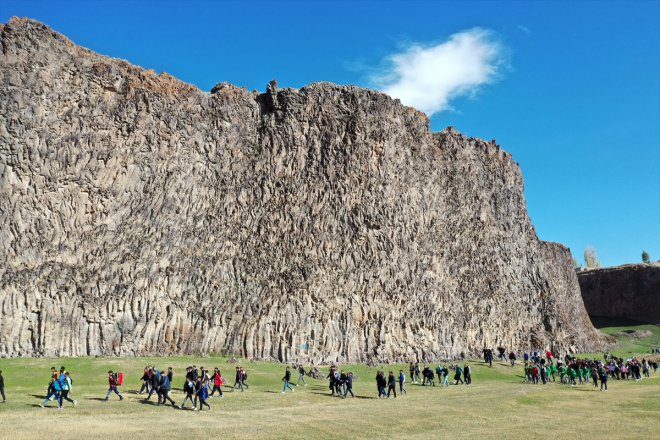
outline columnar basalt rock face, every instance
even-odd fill
[[[261,95],[221,83],[209,95],[164,73],[159,75],[78,47],[46,26],[30,20],[13,19],[0,30],[0,354],[6,356],[77,355],[134,355],[213,352],[230,352],[249,357],[283,360],[304,359],[315,362],[432,359],[478,353],[484,346],[592,349],[601,342],[585,311],[567,248],[538,240],[527,215],[519,166],[497,145],[462,135],[450,128],[438,133],[430,132],[426,116],[378,92],[318,82],[297,90],[271,87]]]
[[[590,316],[599,317],[622,318],[651,323],[660,325],[660,262],[650,264],[631,264],[613,267],[585,270],[578,272],[578,278],[584,303]]]

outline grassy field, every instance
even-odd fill
[[[498,363],[491,368],[473,360],[473,384],[469,386],[430,387],[408,384],[408,395],[395,399],[378,399],[374,379],[376,369],[358,365],[341,366],[356,373],[355,399],[330,398],[326,380],[308,380],[308,387],[298,387],[294,393],[280,394],[284,365],[243,362],[249,374],[249,390],[243,393],[225,388],[225,399],[210,399],[212,411],[192,412],[144,402],[144,396],[136,395],[143,366],[152,363],[162,369],[172,366],[175,372],[174,386],[181,387],[184,368],[192,363],[212,368],[217,366],[232,383],[235,365],[228,363],[226,357],[194,358],[145,358],[1,359],[0,364],[5,380],[8,403],[0,405],[0,438],[107,438],[111,436],[141,438],[171,437],[178,438],[299,438],[303,439],[376,438],[432,439],[449,438],[527,438],[538,435],[563,438],[587,435],[591,438],[658,438],[660,431],[660,370],[649,379],[638,382],[610,380],[608,392],[597,391],[591,384],[573,387],[552,383],[545,386],[523,383],[521,367]],[[63,365],[71,371],[74,382],[73,397],[79,401],[76,409],[67,403],[62,411],[38,406],[44,395],[50,367]],[[624,357],[632,351],[649,353],[650,347],[660,340],[660,327],[623,324],[602,328],[611,335],[626,330],[650,330],[653,336],[639,339],[623,337],[613,353]],[[127,376],[122,391],[126,399],[121,402],[113,395],[107,403],[101,401],[107,389],[107,373],[109,369],[122,371]],[[172,396],[179,404],[183,398],[181,391],[173,391]],[[381,367],[388,371],[406,367],[393,365]]]

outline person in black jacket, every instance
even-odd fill
[[[2,371],[0,369],[0,393],[2,396],[2,403],[6,403],[6,398],[4,390],[4,379],[2,375]]]
[[[304,378],[305,374],[305,370],[303,366],[301,364],[298,369],[299,376],[298,380],[297,385],[300,385],[301,381],[304,385],[305,386],[307,386],[307,384]]]
[[[146,400],[150,400],[151,396],[154,394],[156,394],[158,398],[158,389],[160,380],[160,376],[165,373],[163,373],[158,371],[154,365],[151,370],[151,378],[150,376],[151,383],[151,387],[148,393]]]
[[[387,397],[389,398],[390,397],[390,393],[394,392],[394,398],[396,398],[396,380],[393,372],[391,371],[390,371],[388,376],[387,383],[388,388],[387,393]]]
[[[378,398],[382,397],[380,396],[386,397],[387,394],[386,389],[387,385],[387,381],[383,372],[382,371],[378,371],[376,377],[377,386],[378,390]]]
[[[150,390],[151,379],[151,375],[153,371],[151,367],[148,366],[144,368],[143,375],[141,378],[142,382],[143,382],[141,388],[139,392],[139,394],[143,394],[145,389],[148,394]]]
[[[353,374],[352,372],[348,372],[346,376],[344,392],[343,398],[347,398],[346,397],[349,391],[353,399],[355,396],[352,390]]]
[[[241,392],[245,391],[244,390],[243,385],[242,374],[239,367],[237,365],[236,369],[235,378],[235,382],[233,388],[236,389],[237,387],[240,388]]]
[[[287,365],[283,379],[282,377],[283,385],[283,389],[282,393],[284,394],[285,393],[287,388],[293,392],[294,390],[290,385],[289,383],[291,379],[291,374],[290,369]]]

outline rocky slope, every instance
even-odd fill
[[[232,352],[243,356],[281,360],[304,359],[316,362],[431,359],[479,352],[483,346],[593,348],[601,342],[585,311],[567,248],[538,240],[527,215],[520,169],[511,156],[492,143],[462,135],[452,129],[431,133],[426,116],[379,92],[318,82],[297,90],[270,86],[263,95],[221,83],[207,94],[166,74],[157,74],[79,47],[46,26],[30,20],[13,19],[0,29],[0,354],[6,356],[67,355],[132,355],[214,352]]]
[[[660,324],[660,264],[655,263],[651,264],[631,264],[614,267],[578,271],[578,278],[584,303],[590,316],[598,317],[623,318],[656,324]]]

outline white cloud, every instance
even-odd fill
[[[505,50],[490,31],[478,28],[473,28],[450,36],[448,40],[439,44],[430,46],[415,44],[404,51],[387,57],[385,71],[378,73],[371,78],[381,90],[395,98],[400,99],[403,104],[411,106],[431,115],[451,108],[450,101],[454,98],[462,96],[473,96],[482,85],[491,83],[497,79],[506,61]]]

